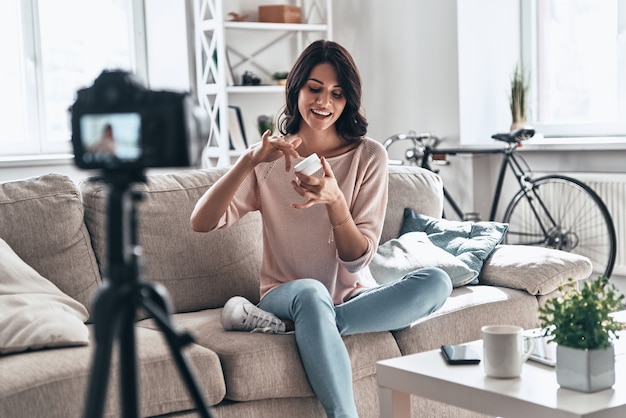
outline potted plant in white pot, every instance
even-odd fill
[[[608,278],[602,276],[594,281],[585,281],[580,291],[573,282],[567,287],[560,287],[561,295],[548,300],[539,310],[539,318],[544,336],[553,337],[551,341],[557,344],[557,363],[556,367],[557,381],[561,387],[584,392],[595,392],[612,387],[615,382],[615,362],[613,340],[619,338],[617,331],[624,329],[624,324],[616,321],[610,314],[621,308],[625,296],[618,293],[614,285],[608,283]]]
[[[511,89],[509,98],[512,120],[511,131],[522,128],[527,123],[528,97],[529,82],[523,66],[518,64],[515,68],[511,82]]]

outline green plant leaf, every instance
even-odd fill
[[[519,122],[526,122],[527,118],[528,102],[527,98],[529,85],[528,76],[525,71],[523,65],[519,64],[515,67],[511,81],[511,89],[509,98],[513,124],[514,123]]]
[[[624,329],[624,324],[616,321],[609,315],[623,307],[624,295],[619,294],[613,284],[609,284],[608,278],[601,276],[597,280],[584,282],[580,291],[571,279],[566,286],[559,287],[560,295],[549,300],[539,309],[539,317],[540,325],[543,330],[543,335],[552,336],[555,343],[572,348],[587,349],[609,348],[614,338],[618,338],[617,331]]]

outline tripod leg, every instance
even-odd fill
[[[120,345],[120,391],[122,410],[124,418],[135,418],[140,416],[139,406],[138,387],[137,370],[136,365],[137,361],[135,337],[135,307],[132,303],[128,303],[124,308],[120,308],[122,317],[119,331]]]
[[[95,418],[103,416],[108,383],[112,351],[112,347],[118,322],[117,312],[115,304],[115,289],[105,284],[99,291],[96,297],[94,305],[95,334],[95,339],[96,347],[94,353],[93,360],[88,388],[86,404],[84,415],[85,418]]]
[[[194,340],[187,332],[179,334],[173,330],[169,318],[167,293],[162,286],[143,284],[138,281],[139,271],[135,203],[141,196],[129,190],[130,180],[139,181],[146,179],[141,172],[134,173],[132,180],[129,172],[113,172],[106,173],[113,187],[109,195],[109,204],[107,210],[109,216],[108,231],[108,276],[110,280],[98,295],[94,312],[96,323],[96,341],[97,345],[85,411],[85,418],[102,417],[105,404],[113,339],[119,331],[120,345],[120,392],[123,418],[134,418],[139,416],[139,401],[137,383],[135,333],[134,327],[136,309],[140,304],[155,317],[166,337],[180,372],[201,416],[210,418],[209,412],[187,360],[180,349]],[[131,196],[130,204],[125,204]]]
[[[141,302],[144,308],[151,314],[157,322],[161,330],[165,335],[182,378],[189,392],[193,399],[199,414],[204,418],[211,418],[211,415],[202,395],[196,378],[192,371],[187,358],[184,354],[181,349],[185,346],[193,342],[193,338],[188,332],[180,333],[173,329],[173,325],[170,320],[168,302],[166,290],[162,286],[144,283],[140,293],[142,298]]]

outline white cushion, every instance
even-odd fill
[[[438,267],[447,272],[451,279],[454,287],[462,286],[469,283],[478,275],[477,271],[471,269],[458,258],[431,243],[425,232],[408,232],[397,238],[380,245],[370,264],[370,269],[374,278],[379,284],[383,284],[399,280],[409,273],[424,267]]]
[[[586,257],[576,254],[558,250],[532,246],[514,245],[499,245],[485,262],[479,278],[479,283],[524,290],[533,295],[545,295],[557,289],[561,284],[565,284],[570,278],[575,281],[586,279],[592,274],[592,262]]]
[[[63,293],[52,283],[44,278],[18,256],[4,240],[0,239],[0,353],[9,353],[41,348],[88,344],[88,330],[84,322],[88,317],[88,312],[82,304]]]

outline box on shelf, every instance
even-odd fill
[[[289,5],[260,5],[258,8],[259,22],[283,23],[302,23],[302,16],[301,7]]]

